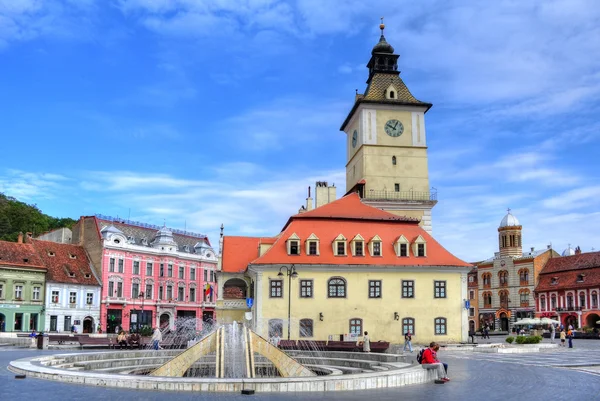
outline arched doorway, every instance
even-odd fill
[[[245,299],[247,296],[247,284],[244,280],[237,278],[232,279],[228,280],[224,283],[223,290],[223,299]]]
[[[507,313],[501,313],[500,316],[500,321],[501,331],[508,331],[509,327],[509,320],[506,314]]]
[[[88,316],[86,316],[83,321],[83,333],[93,333],[94,331],[94,320],[92,317]]]
[[[0,332],[5,332],[5,330],[6,320],[5,315],[0,313]]]
[[[567,315],[566,317],[565,315],[564,322],[565,328],[568,328],[570,326],[574,327],[572,328],[576,328],[579,326],[577,325],[578,321],[577,316],[573,315]]]
[[[593,314],[589,314],[586,318],[586,326],[590,328],[600,328],[600,324],[598,323],[596,323],[600,321],[600,315],[599,315],[595,313],[591,313]]]
[[[170,326],[170,316],[168,313],[164,313],[160,315],[159,322],[159,327],[162,329],[169,328]]]

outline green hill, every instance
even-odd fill
[[[57,228],[66,227],[71,228],[77,221],[70,218],[58,218],[49,216],[41,212],[36,205],[30,205],[13,198],[0,193],[0,240],[3,240],[16,242],[18,237],[19,232],[32,232],[34,236],[38,235]]]

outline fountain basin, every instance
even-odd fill
[[[320,358],[310,357],[310,365],[315,365],[315,370],[330,374],[325,376],[303,377],[238,379],[234,378],[226,379],[199,377],[169,377],[121,374],[100,370],[86,370],[85,362],[101,363],[120,360],[123,370],[141,368],[140,363],[147,365],[143,368],[151,369],[164,359],[172,357],[178,351],[128,351],[120,352],[91,352],[33,357],[12,361],[8,369],[17,374],[25,374],[30,377],[76,384],[146,390],[212,392],[240,392],[244,390],[254,390],[258,392],[343,391],[362,390],[397,387],[414,384],[424,384],[438,379],[436,370],[425,370],[419,365],[413,365],[401,362],[379,361],[380,356],[370,359],[371,354],[362,354],[362,360],[355,356],[347,359],[341,352],[338,358]],[[140,362],[140,358],[157,359],[150,363]],[[363,372],[376,366],[383,366],[371,372]],[[124,360],[136,361],[136,364],[127,365]],[[339,360],[343,360],[343,364],[336,366]],[[109,365],[101,369],[111,369]],[[339,374],[345,370],[346,374]]]

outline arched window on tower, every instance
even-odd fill
[[[396,165],[397,163],[397,161],[396,156],[392,156],[392,165]]]

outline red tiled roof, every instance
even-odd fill
[[[0,241],[0,266],[30,267],[33,268],[44,268],[42,261],[37,254],[31,243],[19,243],[3,241]]]
[[[312,210],[292,216],[286,225],[287,226],[292,220],[299,219],[316,218],[329,219],[333,218],[338,219],[366,220],[375,221],[397,221],[408,222],[416,224],[420,221],[418,219],[401,216],[396,215],[374,207],[362,203],[357,193],[352,193],[342,198]]]
[[[261,243],[268,244],[273,244],[277,238],[263,237],[224,236],[223,239],[222,262],[222,272],[235,273],[243,272],[247,269],[248,264],[259,256],[259,246]]]
[[[323,219],[302,219],[293,219],[272,247],[263,255],[251,263],[254,264],[269,264],[290,263],[313,264],[354,265],[450,266],[467,267],[471,265],[459,259],[446,250],[421,227],[411,222],[399,221],[378,221]],[[410,239],[421,235],[426,242],[426,257],[415,257],[411,251],[409,257],[397,257],[393,245],[401,234]],[[365,242],[365,256],[351,256],[350,247],[350,242],[358,233],[365,239],[373,238],[376,234],[382,239],[382,256],[370,256]],[[333,241],[341,233],[348,241],[347,252],[350,256],[336,256],[333,252]],[[287,255],[286,240],[294,233],[301,239],[301,255]],[[304,246],[306,240],[313,232],[319,239],[319,256],[307,255]]]
[[[600,252],[591,252],[576,255],[552,258],[547,263],[539,274],[539,281],[535,292],[555,291],[556,290],[598,287],[600,286]],[[578,281],[579,274],[584,274],[583,281]],[[552,284],[553,277],[558,279],[557,284]]]
[[[588,252],[570,256],[557,257],[549,259],[547,263],[539,274],[549,274],[564,271],[586,269],[600,267],[600,252]]]
[[[56,243],[48,241],[36,240],[32,240],[32,244],[48,270],[47,275],[47,281],[65,283],[88,285],[100,285],[93,273],[86,253],[83,247],[77,245]],[[73,277],[69,277],[69,273],[74,273]]]

